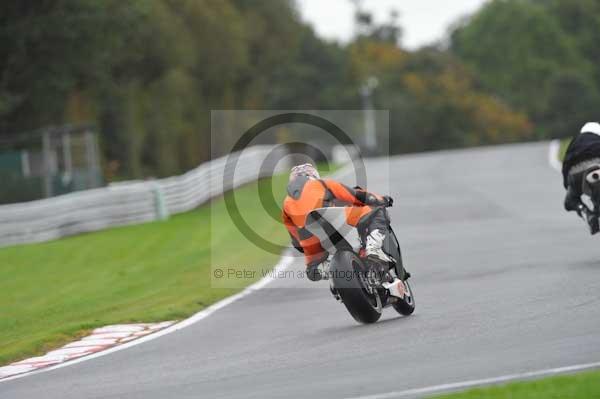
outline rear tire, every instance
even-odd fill
[[[354,252],[346,251],[341,251],[336,253],[332,260],[330,269],[334,287],[337,291],[342,301],[353,318],[360,323],[368,324],[374,323],[381,317],[382,309],[382,304],[378,294],[374,295],[369,292],[363,278],[366,268],[363,262]]]
[[[395,310],[400,314],[405,316],[409,316],[414,312],[415,308],[415,303],[413,293],[411,288],[407,280],[403,282],[407,290],[408,295],[405,295],[404,299],[399,299],[392,305]]]

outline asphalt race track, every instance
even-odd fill
[[[547,164],[548,143],[540,143],[432,153],[393,158],[390,163],[392,193],[397,205],[389,211],[403,248],[406,267],[412,272],[417,309],[413,316],[404,318],[387,308],[379,324],[358,326],[342,306],[332,299],[325,284],[317,287],[306,281],[277,281],[189,327],[152,341],[72,366],[0,383],[0,399],[128,398],[335,398],[356,397],[557,367],[600,361],[600,237],[590,237],[581,220],[562,211],[563,190],[560,175]],[[374,172],[389,165],[383,160],[373,160],[368,163],[370,190],[384,190],[388,183]]]

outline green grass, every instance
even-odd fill
[[[118,228],[66,238],[46,243],[0,248],[0,365],[46,352],[89,332],[93,328],[114,323],[145,322],[182,319],[237,291],[262,277],[260,272],[249,278],[210,281],[214,267],[226,267],[232,265],[248,270],[264,270],[273,267],[280,257],[256,247],[243,236],[232,223],[222,197],[194,211],[174,216],[165,221]],[[225,195],[234,195],[242,215],[258,234],[276,243],[286,245],[289,241],[287,233],[278,220],[269,216],[267,212],[279,218],[278,205],[273,204],[264,210],[258,196],[258,184],[252,183]],[[273,194],[279,205],[285,196],[286,175],[273,178]]]
[[[465,392],[435,397],[437,399],[583,399],[600,398],[600,371],[594,371],[578,374],[554,377],[540,380],[513,383],[501,386],[469,390]]]

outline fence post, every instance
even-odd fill
[[[169,213],[167,208],[165,199],[163,191],[158,183],[152,183],[152,190],[154,198],[155,210],[155,220],[163,221],[169,219]]]
[[[44,175],[44,194],[46,198],[52,197],[53,193],[52,186],[52,168],[51,153],[50,132],[49,130],[45,130],[42,137],[43,153]]]
[[[64,165],[65,170],[63,174],[63,184],[70,184],[72,180],[73,174],[72,150],[71,147],[71,132],[62,132],[62,146]]]
[[[87,166],[88,170],[87,177],[87,189],[99,187],[101,184],[100,167],[99,165],[97,141],[95,132],[89,129],[87,129],[84,134],[85,140],[85,149]]]

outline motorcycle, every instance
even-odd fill
[[[578,213],[587,224],[592,235],[600,232],[600,165],[592,165],[583,173],[582,186],[582,200],[578,207]]]
[[[329,279],[331,292],[335,299],[343,303],[350,314],[357,322],[366,324],[375,323],[381,316],[384,308],[393,307],[395,311],[407,317],[415,311],[415,302],[413,292],[408,281],[410,275],[403,267],[400,245],[394,232],[390,227],[388,237],[384,243],[385,252],[395,260],[384,265],[379,262],[374,262],[366,258],[363,243],[354,247],[350,242],[349,237],[356,232],[355,228],[346,223],[346,207],[327,207],[313,210],[307,217],[305,228],[321,240],[321,246],[330,253],[329,270],[324,272],[325,278]]]

